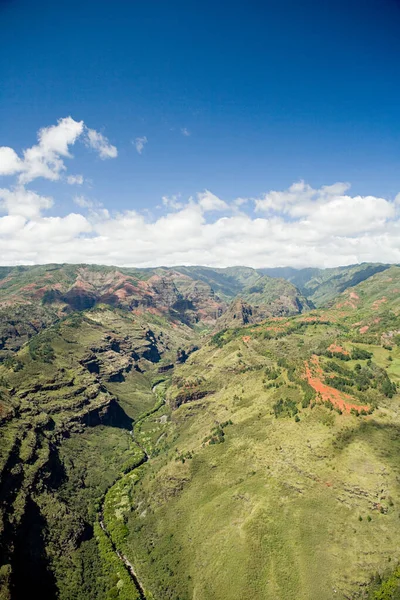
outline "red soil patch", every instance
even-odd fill
[[[372,309],[374,310],[378,310],[379,306],[384,303],[387,302],[387,298],[385,296],[380,299],[375,301],[372,305]]]
[[[301,319],[299,319],[299,322],[310,323],[316,323],[320,322],[324,320],[322,317],[305,317]]]
[[[20,292],[29,291],[29,292],[36,289],[37,287],[38,286],[34,283],[32,283],[20,288]]]
[[[336,304],[336,308],[342,308],[349,307],[353,309],[357,309],[357,301],[360,299],[357,293],[353,291],[347,291],[341,295],[345,298],[342,302]]]
[[[251,337],[249,336],[243,336],[242,339],[245,343],[248,343],[251,339]]]
[[[139,307],[132,310],[132,313],[138,315],[142,315],[146,313],[150,313],[157,316],[162,316],[164,315],[163,311],[157,308],[152,307],[148,307],[144,308],[143,307]]]
[[[92,284],[91,284],[88,282],[83,280],[78,277],[71,289],[75,289],[76,288],[81,289],[85,291],[91,291],[94,289]]]
[[[139,292],[138,288],[128,282],[123,282],[121,286],[113,291],[113,293],[111,289],[110,292],[112,293],[120,299],[125,299],[126,297],[134,295],[134,294]]]
[[[362,334],[366,333],[369,329],[369,327],[370,326],[366,325],[364,326],[359,329],[359,333]]]
[[[114,295],[118,297],[121,300],[125,299],[128,296],[129,292],[124,288],[120,288],[114,292]]]
[[[324,374],[319,362],[318,356],[313,355],[309,363],[305,360],[305,368],[307,380],[316,392],[320,394],[322,401],[328,401],[332,403],[336,409],[338,408],[344,412],[350,413],[351,408],[359,411],[363,410],[368,411],[369,407],[366,405],[360,405],[354,404],[354,400],[351,396],[325,384],[322,380]]]
[[[34,298],[43,298],[43,297],[47,291],[48,291],[52,288],[46,287],[40,287],[42,288],[38,288],[33,295]]]
[[[349,307],[353,309],[357,309],[357,306],[355,302],[351,300],[347,300],[345,301],[337,304],[336,307],[336,308],[340,308]]]
[[[382,318],[378,317],[374,319],[373,322],[373,323],[377,324],[382,320],[380,319]]]
[[[347,355],[350,353],[341,346],[337,345],[333,343],[328,347],[328,351],[335,353],[339,353]]]
[[[267,331],[271,331],[275,333],[284,331],[284,329],[280,327],[273,326],[269,326],[264,328],[266,332]]]

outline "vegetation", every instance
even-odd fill
[[[39,597],[107,600],[143,597],[124,560],[131,563],[147,599],[230,600],[238,597],[295,599],[348,598],[382,599],[399,597],[400,418],[398,412],[400,372],[399,267],[378,269],[354,288],[347,288],[328,306],[288,315],[286,300],[279,305],[275,292],[289,288],[279,280],[268,290],[268,280],[252,269],[225,270],[181,267],[172,286],[166,268],[153,271],[122,270],[118,277],[112,267],[52,266],[4,270],[0,295],[7,304],[0,363],[0,424],[1,530],[0,598]],[[218,330],[218,319],[205,316],[199,302],[208,302],[209,285],[215,285],[225,302],[244,291],[248,301],[269,303],[274,313],[262,321]],[[153,310],[144,310],[139,292],[146,284],[153,295]],[[78,298],[69,292],[79,273],[89,291]],[[340,272],[341,285],[362,276],[359,269]],[[155,275],[164,280],[156,295],[150,279]],[[165,311],[166,297],[180,300]],[[134,286],[128,303],[124,294]]]

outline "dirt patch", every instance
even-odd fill
[[[346,355],[350,355],[348,354],[350,353],[341,346],[334,343],[333,343],[328,347],[328,351],[332,352],[333,353],[338,353]]]
[[[339,408],[343,412],[350,413],[351,409],[355,409],[359,412],[362,410],[369,411],[369,406],[365,405],[358,405],[354,403],[354,399],[349,395],[325,384],[322,380],[324,376],[323,370],[320,365],[318,356],[313,355],[310,361],[305,361],[305,368],[307,381],[320,396],[323,402],[326,401],[331,402],[335,408]]]
[[[385,296],[373,302],[372,307],[373,310],[378,310],[381,305],[387,302],[387,298]]]
[[[26,291],[30,292],[34,290],[36,290],[37,286],[35,283],[32,283],[20,288],[20,292],[24,292]]]
[[[306,323],[318,323],[323,321],[324,320],[323,317],[318,317],[315,316],[311,317],[306,317],[299,319],[299,322]]]
[[[359,333],[361,334],[365,334],[369,329],[369,327],[370,326],[366,325],[364,326],[359,329]]]
[[[337,309],[342,308],[349,307],[353,309],[357,309],[357,305],[355,301],[350,299],[336,305],[336,307]]]
[[[351,291],[349,295],[350,295],[350,298],[355,300],[359,300],[359,297],[357,293],[352,291]]]
[[[243,336],[242,338],[243,342],[247,343],[251,340],[251,336]]]

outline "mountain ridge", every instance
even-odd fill
[[[398,526],[400,433],[398,406],[400,383],[400,266],[377,270],[355,286],[348,287],[322,307],[291,305],[305,300],[295,286],[247,268],[221,271],[175,269],[131,270],[85,266],[52,266],[0,271],[1,340],[0,361],[0,543],[0,599],[17,600],[30,594],[63,600],[130,600],[140,596],[118,557],[117,551],[133,566],[146,598],[165,599],[233,600],[239,596],[296,600],[344,597],[374,598],[376,571],[385,580],[390,556],[395,566],[400,537]],[[136,421],[135,438],[150,460],[142,465],[130,431]],[[154,389],[161,389],[164,402],[154,407]],[[105,539],[99,524],[99,501],[107,534]],[[354,272],[348,269],[346,283],[354,281]]]

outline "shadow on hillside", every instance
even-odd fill
[[[399,467],[400,447],[400,426],[395,424],[387,423],[381,423],[375,420],[363,421],[354,427],[340,432],[333,443],[336,449],[342,451],[355,441],[362,440],[368,443],[375,451],[388,460],[394,466]]]
[[[28,498],[25,513],[15,539],[15,548],[12,558],[12,576],[11,583],[13,600],[26,600],[26,598],[39,598],[43,600],[54,600],[57,596],[57,589],[54,576],[49,567],[49,561],[45,549],[45,542],[43,534],[46,529],[46,522],[41,514],[38,506],[32,499]]]

